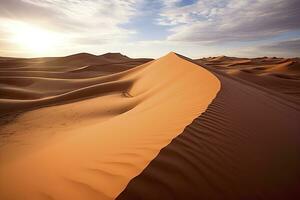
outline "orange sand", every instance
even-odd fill
[[[79,81],[53,82],[53,84],[60,84],[63,89],[65,84],[69,82],[70,86],[82,83],[82,87],[54,96],[40,99],[23,101],[10,101],[10,107],[26,108],[32,105],[41,106],[74,99],[78,99],[82,96],[89,97],[97,95],[97,97],[81,101],[34,110],[21,115],[14,121],[1,128],[1,133],[13,133],[0,148],[0,199],[73,199],[113,199],[123,190],[131,179],[139,174],[158,153],[164,147],[198,116],[205,111],[220,89],[220,82],[215,76],[203,68],[181,58],[174,53],[170,53],[161,58],[128,71],[106,77],[102,77],[100,82],[94,78],[83,83]]]

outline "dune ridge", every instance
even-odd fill
[[[171,143],[161,150],[157,157],[151,161],[141,174],[131,180],[125,190],[115,199],[120,200],[139,199],[143,200],[162,199],[166,200],[171,199],[229,199],[233,200],[248,199],[291,199],[295,200],[300,198],[299,188],[300,184],[300,159],[299,155],[300,149],[299,131],[300,127],[299,123],[300,115],[299,105],[294,103],[265,87],[256,87],[256,83],[243,80],[215,67],[210,66],[203,66],[216,75],[221,82],[221,88],[217,96],[209,106],[207,110],[186,127],[182,133],[173,139]]]
[[[90,78],[82,80],[71,80],[58,79],[50,83],[45,96],[34,96],[25,100],[20,95],[14,99],[1,99],[1,108],[6,108],[5,112],[22,109],[35,109],[20,115],[12,122],[1,127],[1,135],[4,142],[0,148],[0,199],[113,199],[123,190],[131,179],[139,174],[158,153],[166,145],[184,129],[197,116],[204,112],[209,104],[213,100],[220,88],[220,82],[214,75],[205,69],[183,59],[174,53],[169,53],[168,55],[130,70],[106,76]],[[37,91],[43,88],[36,80],[34,84],[29,84],[28,90]],[[51,107],[36,109],[47,105]],[[83,100],[82,97],[94,97]],[[82,101],[69,102],[75,99]],[[59,85],[60,93],[58,89],[56,85]],[[36,79],[30,77],[31,81]]]

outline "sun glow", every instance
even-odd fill
[[[11,33],[11,36],[10,41],[15,44],[17,45],[22,49],[23,49],[30,52],[29,53],[38,55],[41,54],[53,52],[57,46],[61,44],[62,40],[62,39],[58,34],[27,24],[19,22],[14,22],[9,24],[8,31],[12,32]]]

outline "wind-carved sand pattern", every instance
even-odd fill
[[[223,57],[195,60],[214,73],[221,82],[221,88],[216,97],[205,112],[188,125],[180,135],[173,139],[171,143],[161,150],[157,157],[150,162],[141,174],[130,181],[126,188],[116,199],[121,200],[141,199],[145,200],[160,199],[168,200],[195,199],[228,199],[232,200],[255,199],[281,199],[300,199],[300,155],[300,142],[299,135],[300,131],[299,80],[284,81],[265,74],[255,73],[251,76],[246,76],[239,70],[252,67],[258,64],[272,69],[276,63],[281,68],[286,59],[270,58],[262,58],[252,59],[250,66],[241,66],[241,62],[233,67],[228,65],[244,59]],[[299,76],[299,61],[290,66],[285,65],[281,73],[286,76],[293,77]],[[238,70],[238,73],[227,73],[231,69]]]
[[[35,93],[34,98],[14,100],[7,98],[0,101],[1,108],[7,113],[13,110],[26,110],[34,108],[38,109],[26,112],[1,128],[1,133],[12,133],[1,148],[0,173],[0,199],[70,199],[74,200],[101,199],[114,199],[124,190],[129,181],[142,172],[145,168],[158,154],[161,149],[167,145],[179,134],[198,116],[205,111],[217,94],[220,88],[220,83],[217,77],[205,69],[184,59],[172,52],[165,56],[132,69],[114,74],[105,76],[69,80],[57,78],[49,81],[49,87],[56,85],[46,97],[36,92],[35,83],[28,82],[28,94]],[[15,89],[20,99],[24,93]],[[84,67],[78,70],[84,70],[89,68]],[[34,82],[34,78],[29,79]],[[61,86],[61,90],[56,89]]]

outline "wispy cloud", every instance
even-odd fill
[[[264,45],[259,46],[257,50],[260,51],[270,52],[274,55],[280,55],[300,57],[300,38],[297,39],[294,39],[282,41],[272,43]]]
[[[191,5],[184,6],[182,7],[178,6],[178,1],[165,0],[165,6],[158,23],[166,25],[171,25],[175,26],[171,29],[172,33],[168,38],[168,40],[200,42],[215,42],[256,40],[278,35],[291,31],[300,29],[300,0],[246,0],[242,1],[238,0],[205,0],[199,1]]]

